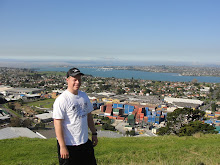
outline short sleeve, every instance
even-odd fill
[[[88,100],[88,103],[87,101],[88,107],[88,113],[92,112],[94,110],[92,105],[88,97],[87,96]]]
[[[92,112],[94,110],[92,105],[86,93],[85,92],[85,97],[88,107],[88,113]]]
[[[58,97],[55,101],[53,105],[53,118],[56,119],[64,119],[65,109],[63,102],[64,102],[63,99],[62,99]]]

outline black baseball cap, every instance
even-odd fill
[[[67,79],[69,76],[73,77],[80,74],[80,75],[84,75],[83,72],[82,74],[78,68],[73,68],[69,69],[69,71],[67,73]]]

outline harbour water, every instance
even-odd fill
[[[150,80],[163,81],[182,82],[190,82],[194,79],[197,79],[199,83],[200,82],[220,83],[220,77],[198,76],[181,76],[180,74],[176,73],[166,73],[150,72],[131,70],[120,70],[108,69],[88,68],[78,68],[85,74],[91,75],[95,77],[113,77],[117,78],[130,79],[132,78],[137,79]],[[39,68],[35,70],[38,71],[64,71],[64,72],[68,71],[69,68],[65,67],[46,67],[44,68]]]

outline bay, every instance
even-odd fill
[[[87,68],[79,67],[80,71],[85,74],[91,75],[95,77],[112,77],[126,79],[132,79],[130,78],[148,80],[163,81],[182,82],[190,82],[194,79],[197,79],[199,83],[200,82],[219,83],[220,83],[220,77],[204,76],[182,76],[177,73],[166,73],[154,72],[150,72],[131,70],[118,70],[110,69],[110,70],[95,68]],[[67,72],[69,69],[69,67],[46,67],[42,68],[34,69],[37,71],[62,71]]]

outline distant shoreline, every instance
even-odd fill
[[[216,67],[200,67],[180,66],[163,66],[164,65],[160,66],[123,66],[107,66],[99,67],[101,66],[85,67],[86,68],[97,68],[106,70],[110,69],[119,70],[123,70],[140,71],[148,72],[165,73],[175,73],[180,75],[178,76],[199,76],[216,77],[220,77],[220,68]]]
[[[75,63],[77,62],[71,63],[69,62],[64,64],[60,63],[61,64],[46,64],[46,62],[38,64],[34,63],[29,63],[25,62],[21,63],[17,62],[16,64],[14,61],[13,65],[7,66],[2,65],[2,67],[6,67],[10,68],[11,67],[13,68],[17,66],[17,68],[25,68],[35,70],[39,70],[42,68],[70,68],[74,66],[80,68],[97,68],[101,69],[103,68],[106,70],[110,69],[119,70],[141,71],[147,72],[164,73],[175,73],[180,75],[178,76],[201,76],[216,77],[220,77],[220,65],[208,66],[203,66],[183,65],[133,65],[113,65],[115,66],[107,65],[98,65]],[[20,64],[20,66],[16,65]]]
[[[167,72],[169,73],[161,72],[155,72],[157,71],[152,72],[144,70],[139,70],[131,68],[127,69],[123,68],[109,67],[86,66],[80,66],[78,67],[84,74],[89,75],[96,77],[105,77],[103,78],[111,77],[125,79],[132,79],[132,78],[136,79],[149,80],[162,81],[181,82],[190,82],[195,79],[199,82],[219,83],[220,83],[220,77],[214,76],[195,76],[189,75],[191,76],[183,75],[183,76],[179,73],[173,73]],[[70,67],[43,67],[35,71],[55,71],[66,72]]]

